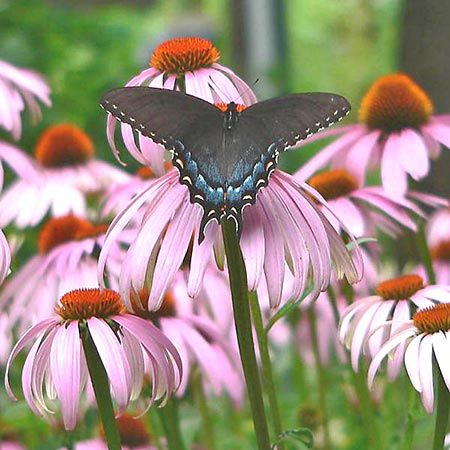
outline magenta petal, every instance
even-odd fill
[[[54,338],[50,354],[50,368],[54,387],[61,404],[61,408],[64,424],[66,430],[73,430],[76,424],[79,404],[80,392],[81,371],[80,367],[81,351],[81,346],[78,326],[78,322],[72,322],[66,326],[60,326]]]

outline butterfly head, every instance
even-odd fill
[[[238,121],[239,115],[242,111],[246,109],[246,106],[242,104],[238,104],[234,102],[227,103],[215,103],[215,105],[218,109],[224,113],[224,128],[228,130],[233,129],[236,125]]]

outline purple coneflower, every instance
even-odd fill
[[[149,63],[150,67],[131,79],[125,86],[138,86],[142,85],[151,87],[180,90],[203,99],[212,103],[221,102],[239,101],[247,106],[256,102],[256,98],[249,86],[231,70],[219,64],[220,53],[217,49],[209,40],[196,37],[182,37],[168,40],[159,45],[152,54]],[[130,126],[126,124],[121,124],[121,130],[124,143],[130,153],[142,164],[151,166],[157,175],[162,175],[164,171],[164,149],[150,139],[139,134],[137,138],[138,144]],[[116,120],[110,113],[107,120],[107,134],[110,145],[119,161],[119,152],[115,146],[114,135]]]
[[[377,79],[362,100],[359,115],[360,123],[321,133],[318,138],[333,134],[342,133],[341,137],[313,157],[298,173],[304,179],[308,178],[319,168],[329,161],[354,173],[360,181],[364,182],[366,172],[369,167],[381,166],[381,176],[384,189],[394,195],[404,195],[408,187],[407,174],[416,180],[424,178],[429,172],[429,157],[438,158],[440,151],[440,144],[450,147],[450,115],[433,115],[433,105],[428,95],[411,78],[404,74],[391,74]]]
[[[369,368],[368,376],[369,386],[371,386],[380,365],[385,357],[393,352],[397,353],[397,349],[401,348],[401,353],[408,375],[413,386],[420,394],[425,410],[429,413],[433,412],[434,397],[433,374],[433,358],[436,362],[436,366],[440,371],[448,390],[450,390],[449,340],[450,322],[450,304],[440,304],[416,311],[411,320],[403,323],[399,323],[396,330],[376,353]]]
[[[27,104],[33,119],[36,120],[40,118],[41,112],[36,99],[44,103],[45,105],[50,106],[51,102],[49,97],[50,91],[49,87],[39,74],[29,69],[18,68],[4,61],[0,61],[0,126],[10,133],[16,141],[20,138],[22,129],[21,120],[21,114]]]
[[[433,259],[433,266],[436,278],[436,282],[440,284],[450,284],[450,208],[442,208],[432,215],[427,225],[426,232],[427,240],[430,247],[430,252]]]
[[[106,371],[111,387],[111,391],[120,411],[124,411],[130,402],[139,396],[144,380],[144,358],[151,369],[153,387],[150,400],[167,399],[178,386],[181,376],[181,361],[177,351],[171,342],[151,323],[139,317],[126,313],[118,292],[106,289],[79,289],[65,294],[61,299],[56,309],[57,317],[44,320],[35,325],[24,334],[13,349],[7,363],[5,377],[5,386],[10,397],[15,398],[9,383],[9,373],[12,363],[23,348],[34,341],[25,361],[22,374],[22,385],[25,399],[34,413],[49,420],[54,413],[54,409],[48,400],[58,399],[64,425],[67,430],[73,429],[77,421],[81,393],[86,389],[89,377],[80,335],[88,329]]]
[[[298,300],[312,278],[314,288],[311,297],[315,297],[329,285],[333,264],[339,278],[345,275],[351,284],[360,278],[360,273],[344,243],[318,206],[324,202],[314,189],[297,181],[288,174],[278,170],[273,173],[270,183],[258,193],[256,204],[245,209],[243,216],[244,225],[241,240],[241,245],[247,270],[249,290],[255,290],[263,277],[266,281],[271,307],[277,306],[282,299],[285,270],[290,270],[295,278],[290,298]],[[113,221],[109,229],[99,259],[99,276],[101,280],[110,247],[129,222],[138,214],[143,220],[135,238],[128,251],[120,274],[119,287],[122,296],[129,304],[131,291],[138,292],[144,288],[145,283],[149,283],[148,310],[157,310],[161,304],[165,291],[170,285],[176,273],[189,253],[190,267],[188,286],[189,295],[195,297],[200,291],[205,270],[214,254],[219,267],[223,267],[224,253],[219,224],[211,221],[206,229],[206,236],[202,244],[198,243],[202,210],[199,205],[190,203],[188,188],[178,182],[178,170],[174,169],[156,180],[130,202]]]
[[[64,294],[80,286],[91,287],[98,287],[96,257],[104,239],[107,225],[103,224],[95,225],[87,220],[71,215],[50,219],[41,229],[38,239],[38,254],[34,256],[10,277],[4,286],[0,294],[0,306],[3,311],[8,310],[8,316],[11,328],[17,324],[22,330],[51,315],[55,306],[55,299],[59,298]],[[112,256],[107,267],[109,287],[116,287],[115,281],[117,277],[123,254],[117,244],[112,251]]]
[[[116,418],[116,422],[122,446],[122,450],[156,450],[155,446],[151,444],[152,440],[152,436],[149,432],[145,423],[142,419],[135,417],[127,412]],[[74,450],[108,450],[108,447],[105,441],[101,437],[89,440],[77,442],[74,446]],[[63,450],[67,449],[59,449]]]
[[[227,392],[236,404],[240,404],[243,398],[244,390],[243,378],[239,366],[239,356],[236,348],[230,344],[219,327],[209,317],[195,313],[192,301],[187,294],[187,288],[183,273],[179,272],[169,290],[165,292],[162,304],[158,310],[149,313],[147,305],[148,293],[144,288],[138,296],[131,295],[131,304],[126,306],[136,314],[152,321],[175,345],[180,355],[183,365],[183,377],[178,391],[178,395],[184,395],[194,366],[198,366],[201,372],[203,385],[206,393],[211,392],[219,396],[223,391]],[[223,302],[222,298],[216,298],[216,302]]]
[[[6,189],[0,198],[0,224],[4,226],[14,221],[19,228],[37,225],[49,212],[52,216],[59,216],[70,213],[86,216],[87,210],[85,195],[89,193],[100,193],[113,184],[118,184],[128,180],[129,176],[123,171],[103,161],[96,159],[94,146],[91,140],[81,129],[69,124],[60,124],[48,128],[41,136],[36,146],[34,159],[28,157],[28,163],[36,169],[32,177],[23,177],[22,172],[16,171],[19,178]],[[11,166],[15,170],[17,166]]]
[[[424,281],[421,277],[415,274],[410,274],[391,279],[380,283],[376,289],[376,295],[363,298],[356,301],[347,308],[342,315],[339,333],[340,339],[350,349],[352,368],[357,371],[359,359],[365,347],[369,356],[373,358],[380,350],[384,343],[394,335],[404,321],[410,320],[413,314],[417,309],[426,308],[441,303],[450,302],[450,286],[433,285],[425,286]],[[400,345],[388,363],[388,374],[391,380],[396,377],[400,369],[404,347]],[[389,321],[389,325],[383,328],[379,327]]]
[[[308,184],[320,193],[327,201],[327,207],[322,210],[332,224],[336,223],[336,217],[344,224],[351,233],[358,237],[375,235],[376,228],[380,228],[391,234],[397,234],[405,228],[415,231],[419,228],[413,218],[424,218],[427,214],[415,203],[421,203],[429,207],[437,207],[449,204],[445,199],[435,196],[412,191],[407,192],[405,197],[400,198],[392,195],[377,186],[364,187],[361,181],[349,171],[340,168],[336,168],[315,175],[309,179]],[[338,223],[336,227],[339,232]]]

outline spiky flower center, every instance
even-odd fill
[[[116,418],[116,421],[122,445],[131,448],[147,446],[150,442],[151,437],[143,420],[135,417],[128,413],[124,413]],[[101,427],[100,432],[103,438],[105,439],[105,435],[103,427]]]
[[[47,253],[54,248],[62,244],[73,241],[78,241],[99,236],[107,232],[108,224],[103,224],[95,225],[85,219],[72,215],[67,215],[61,217],[53,218],[46,222],[40,232],[38,239],[38,249],[41,254]]]
[[[435,306],[426,308],[418,311],[413,315],[414,326],[422,333],[431,334],[441,331],[446,332],[450,330],[450,304],[446,303],[442,303]]]
[[[70,124],[61,124],[47,128],[38,140],[35,151],[35,156],[37,160],[42,166],[50,168],[58,168],[83,164],[93,157],[95,153],[93,144],[90,138],[79,128]]]
[[[410,274],[387,280],[379,284],[376,290],[377,295],[386,300],[407,300],[415,293],[424,287],[424,282],[421,276]]]
[[[308,184],[318,191],[326,200],[330,200],[346,196],[358,188],[358,183],[355,177],[348,172],[342,169],[334,169],[320,173],[314,176],[309,180]]]
[[[61,298],[60,303],[56,308],[56,313],[65,321],[71,321],[86,320],[92,317],[106,319],[112,316],[120,314],[125,311],[125,309],[119,294],[113,290],[105,289],[104,290],[91,288],[92,289],[78,289],[67,293]]]
[[[450,240],[446,240],[441,242],[431,249],[431,252],[433,259],[437,260],[450,262]]]
[[[160,308],[156,311],[148,311],[149,290],[143,287],[137,296],[133,291],[130,296],[133,311],[138,315],[154,322],[154,323],[158,323],[159,319],[163,317],[174,317],[176,314],[176,302],[172,291],[167,290]]]
[[[228,104],[223,102],[217,102],[213,104],[217,107],[217,108],[223,112],[226,112],[228,108]],[[241,104],[237,103],[236,106],[236,111],[240,113],[240,112],[244,111],[247,107],[246,105]]]
[[[388,133],[401,130],[405,128],[418,128],[428,121],[433,112],[433,105],[430,99],[423,89],[408,76],[404,74],[399,73],[379,77],[373,84],[363,99],[361,103],[359,114],[360,121],[364,123],[371,129],[378,129]]]
[[[194,71],[206,67],[210,67],[213,63],[218,61],[220,57],[220,53],[212,43],[206,39],[195,37],[183,37],[168,40],[158,46],[151,57],[150,62],[150,66],[155,68],[164,73],[181,75],[187,72]]]

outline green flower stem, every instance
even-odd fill
[[[450,394],[439,369],[436,363],[434,365],[437,384],[437,406],[435,426],[433,445],[432,450],[442,450],[444,447],[444,441],[447,430],[449,420],[450,400]]]
[[[255,353],[252,331],[247,285],[247,279],[245,266],[237,235],[235,231],[235,226],[232,220],[227,219],[222,221],[222,230],[228,269],[232,298],[235,325],[240,353],[241,361],[244,373],[258,447],[259,450],[271,450],[267,423],[263,401],[261,385]]]
[[[176,399],[173,398],[168,401],[164,407],[158,408],[158,410],[162,426],[166,437],[169,450],[186,450],[182,439],[181,432],[179,426],[178,405]]]
[[[268,396],[270,413],[272,418],[273,426],[273,430],[276,438],[278,438],[283,431],[280,410],[274,381],[272,365],[269,350],[267,336],[265,331],[260,307],[256,293],[252,292],[249,296],[250,302],[250,306],[253,322],[257,337],[261,361],[262,371],[262,377],[264,390]],[[284,450],[285,447],[283,443],[279,443],[277,448],[280,450]]]
[[[201,374],[198,370],[193,377],[193,382],[194,394],[196,402],[200,415],[202,423],[202,442],[205,448],[209,450],[216,450],[217,447],[215,438],[214,427],[214,423],[211,410],[210,409],[203,388]]]
[[[328,415],[326,397],[326,387],[327,383],[326,378],[326,373],[322,364],[320,356],[318,340],[316,316],[315,316],[313,308],[308,308],[308,320],[310,328],[312,346],[314,357],[317,376],[319,397],[319,404],[321,415],[322,426],[324,435],[324,450],[331,450],[331,441],[328,423]]]
[[[436,284],[436,279],[431,256],[427,243],[424,224],[421,224],[418,232],[416,236],[418,251],[425,268],[427,275],[429,284]]]
[[[412,450],[414,434],[415,426],[416,422],[415,420],[416,398],[417,398],[415,390],[409,386],[407,387],[408,395],[408,411],[405,424],[405,428],[403,440],[403,444],[401,450]]]
[[[110,391],[110,383],[105,368],[87,326],[81,331],[83,349],[85,354],[88,369],[95,395],[96,400],[106,439],[109,450],[121,450],[121,443],[114,412]]]

